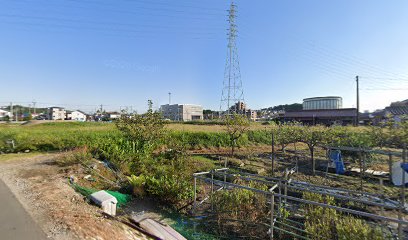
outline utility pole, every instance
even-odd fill
[[[14,103],[10,102],[10,111],[11,115],[10,118],[12,122],[13,119],[13,104]]]
[[[359,76],[356,76],[356,102],[357,100],[356,105],[356,117],[355,126],[358,126],[359,124]]]
[[[102,115],[103,109],[103,105],[101,103],[100,108],[100,112]]]
[[[168,93],[169,97],[169,105],[171,105],[171,92]]]
[[[37,103],[34,99],[32,103],[33,103],[33,111],[36,116],[36,103]]]

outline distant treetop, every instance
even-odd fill
[[[289,111],[298,111],[303,109],[303,105],[300,103],[294,103],[292,104],[279,105],[277,106],[261,109],[263,110],[272,111],[282,111],[280,110]]]

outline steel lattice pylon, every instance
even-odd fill
[[[244,96],[241,77],[237,46],[236,42],[237,36],[237,30],[236,19],[237,7],[233,0],[232,0],[229,11],[228,20],[229,24],[228,35],[228,50],[226,63],[225,68],[224,78],[220,108],[220,112],[225,112],[230,115],[231,111],[238,112],[236,107],[236,103],[240,102],[244,103]]]

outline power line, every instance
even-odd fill
[[[403,74],[399,74],[392,72],[387,71],[371,64],[361,59],[360,59],[348,54],[341,53],[328,47],[324,47],[321,43],[318,45],[310,41],[304,44],[311,46],[314,49],[321,52],[322,53],[324,53],[332,58],[337,59],[346,63],[360,66],[361,68],[370,69],[370,71],[380,73],[378,74],[392,76],[395,78],[408,78],[408,75]]]
[[[5,14],[0,14],[0,17],[13,18],[30,19],[58,21],[69,22],[85,24],[93,24],[106,26],[107,25],[121,26],[132,27],[138,27],[159,28],[169,29],[169,27],[173,27],[175,26],[163,25],[150,25],[142,24],[144,25],[138,24],[126,23],[118,22],[92,21],[86,20],[72,19],[62,18],[48,17],[28,15]],[[201,30],[199,29],[209,30],[207,29],[224,30],[220,28],[216,28],[210,27],[212,28],[202,28],[198,27],[200,28],[193,28]]]
[[[408,89],[408,88],[365,88],[360,90],[371,91],[407,91]]]
[[[77,9],[85,10],[89,10],[95,13],[95,10],[104,11],[108,12],[110,14],[114,13],[127,14],[138,17],[140,16],[163,17],[173,18],[178,19],[182,19],[182,17],[187,17],[190,21],[191,19],[198,20],[212,20],[219,19],[213,16],[223,17],[225,14],[211,15],[204,13],[197,13],[186,11],[169,11],[168,9],[152,8],[146,9],[148,8],[138,8],[141,10],[150,10],[148,11],[136,11],[130,10],[116,9],[109,7],[109,9],[103,8],[103,4],[96,5],[97,9],[94,7],[87,7],[87,6],[60,4],[61,3],[56,4],[52,2],[44,2],[39,5],[37,1],[35,7],[39,7],[46,6],[56,7],[60,8],[61,7]],[[28,2],[32,2],[27,0],[21,0],[17,2],[18,3],[22,3],[23,1]],[[50,8],[45,9],[48,15],[50,12]],[[63,14],[67,14],[67,11],[64,11]],[[163,11],[168,14],[162,14]],[[13,3],[16,3],[14,0]],[[52,10],[55,12],[55,9]]]
[[[157,2],[149,1],[144,1],[138,0],[137,2],[133,0],[120,0],[123,1],[135,3],[138,3],[153,4],[167,6],[176,6],[188,8],[198,9],[207,10],[220,11],[225,12],[225,9],[217,8],[213,8],[197,6],[187,5],[174,4],[174,0],[171,4],[166,4],[162,2],[161,3]]]
[[[164,11],[171,11],[173,12],[184,13],[188,11],[177,10],[180,8],[175,9],[173,8],[161,8],[153,7],[155,8],[147,7],[146,7],[145,3],[152,3],[154,2],[131,1],[132,4],[135,4],[144,3],[142,7],[139,6],[136,8],[141,9],[147,10]],[[118,6],[116,2],[112,4],[113,3],[103,3],[99,1],[78,0],[68,0],[68,1],[80,3],[82,4],[83,3],[94,4],[100,6],[107,6],[111,7],[114,6]],[[198,7],[186,6],[181,7],[184,8],[191,8],[203,10],[205,9]],[[169,7],[176,7],[181,5],[158,4],[160,5]],[[205,15],[208,15],[219,16],[219,14],[209,13],[210,12],[205,12]]]
[[[408,81],[408,78],[394,78],[380,77],[364,76],[364,78],[371,79],[381,80],[392,81]]]
[[[0,23],[20,25],[23,26],[27,26],[50,27],[54,27],[58,29],[62,28],[74,30],[83,30],[100,31],[104,33],[109,35],[110,31],[116,32],[123,33],[127,36],[143,38],[159,37],[156,35],[161,33],[156,32],[140,31],[123,29],[107,28],[102,28],[82,26],[77,26],[58,24],[33,23],[25,22],[2,21]],[[201,39],[206,36],[210,37],[212,36],[216,36],[216,33],[201,33],[195,32],[197,33],[189,32],[171,32],[165,32],[161,34],[173,34],[177,35],[181,34],[185,34],[190,35],[189,38],[196,39]],[[118,36],[115,34],[111,34],[111,36]],[[201,38],[200,37],[201,34]]]

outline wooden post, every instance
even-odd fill
[[[213,201],[214,185],[214,181],[213,183],[214,179],[214,173],[212,169],[211,174],[211,209],[212,213],[214,211],[213,206]]]
[[[392,181],[392,165],[393,163],[391,151],[388,155],[388,159],[389,175],[389,180],[391,184]]]
[[[360,190],[363,191],[363,173],[362,160],[362,156],[361,149],[360,147],[358,154],[360,169]]]
[[[278,192],[280,196],[282,193],[282,182],[280,179],[279,181]],[[278,203],[279,206],[279,210],[282,206],[282,199],[279,195],[279,205]]]
[[[403,216],[403,212],[405,207],[405,170],[403,170],[402,173],[401,195],[401,205],[399,210],[398,217],[400,220],[404,220]],[[398,223],[398,235],[399,239],[403,239],[403,225],[400,223]],[[405,164],[406,160],[406,144],[403,145],[402,159],[402,163]]]
[[[228,160],[227,158],[225,159],[224,168],[227,168],[228,163],[227,159]],[[224,183],[226,183],[226,170],[222,172],[224,172]]]
[[[296,173],[298,173],[298,167],[299,169],[298,164],[298,157],[297,153],[296,142],[293,143],[294,147],[295,154],[296,168]]]
[[[195,213],[196,205],[196,192],[197,188],[196,186],[197,180],[195,176],[194,177],[194,194],[193,199],[194,197],[193,202],[193,214]]]
[[[403,171],[402,178],[402,186],[401,190],[402,190],[401,194],[402,196],[401,201],[402,199],[402,206],[405,207],[404,204],[405,206],[405,179],[406,181],[405,176],[405,171]],[[406,148],[406,144],[404,144],[404,146],[402,147],[404,147],[402,155],[402,161],[405,166],[406,160],[406,153],[407,155]]]
[[[286,167],[285,174],[284,181],[285,179],[284,186],[284,195],[287,196],[287,185],[289,177],[289,171]],[[286,207],[286,201],[287,201],[285,197],[284,202],[284,207]]]
[[[367,154],[368,153],[364,152],[363,153],[362,157],[363,155],[362,161],[363,161],[362,165],[363,169],[363,178],[365,178],[365,176],[366,172],[365,172],[367,169],[366,162]]]
[[[380,183],[380,189],[381,199],[381,203],[384,204],[384,197],[385,199],[384,193],[383,178],[380,177],[379,179]],[[381,215],[384,216],[384,208],[385,207],[381,206]]]
[[[271,165],[272,177],[274,177],[274,169],[275,153],[275,144],[274,133],[272,129],[271,134],[272,134],[271,137],[272,135],[271,148],[272,148],[271,151]]]
[[[400,223],[398,223],[398,239],[401,240],[403,239],[403,225]],[[402,213],[402,208],[401,206],[398,212],[398,218],[399,220],[403,220]]]

